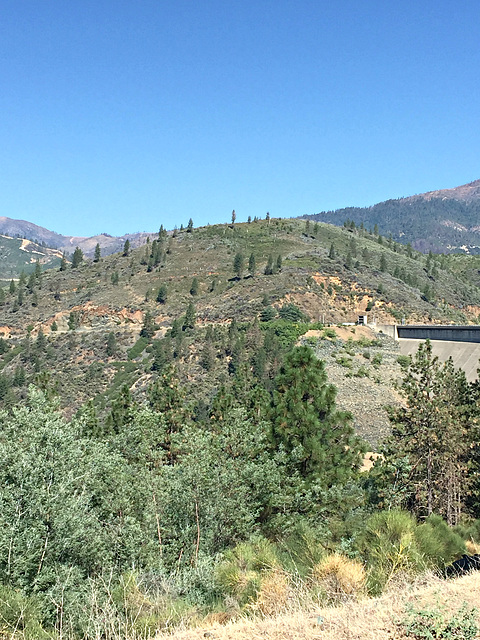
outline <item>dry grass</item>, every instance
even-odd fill
[[[327,557],[315,566],[313,570],[313,577],[314,581],[324,588],[329,599],[334,602],[340,600],[356,599],[365,589],[366,574],[363,565],[359,561],[353,560],[338,554],[334,554]]]
[[[387,638],[400,640],[405,637],[395,622],[402,616],[406,603],[412,603],[417,607],[444,607],[446,611],[452,613],[460,608],[464,602],[471,606],[477,606],[480,602],[480,571],[451,581],[445,581],[431,576],[411,585],[398,586],[379,598],[371,599],[366,598],[358,602],[351,602],[338,607],[293,611],[287,614],[255,619],[244,619],[229,622],[223,626],[218,624],[191,629],[179,630],[171,634],[158,634],[155,640],[199,640],[207,637],[213,640],[380,640]]]

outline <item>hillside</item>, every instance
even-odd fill
[[[46,269],[59,266],[61,258],[61,252],[57,250],[48,248],[29,240],[4,236],[0,236],[0,285],[4,285],[8,281],[12,279],[16,280],[22,271],[28,274],[35,270],[37,261],[41,264],[42,269]]]
[[[417,585],[398,586],[380,597],[349,602],[331,607],[295,610],[295,602],[290,603],[290,612],[280,611],[265,618],[235,620],[224,625],[206,622],[196,628],[157,635],[158,640],[196,640],[202,638],[215,638],[219,640],[245,640],[253,638],[261,638],[267,640],[316,640],[320,637],[324,640],[378,640],[382,638],[425,638],[438,636],[408,634],[402,621],[407,619],[406,611],[412,606],[425,615],[422,626],[424,634],[428,634],[427,623],[434,618],[434,612],[440,612],[441,619],[447,619],[457,613],[465,605],[477,608],[480,589],[480,574],[474,573],[448,582],[431,576],[429,580],[422,579]],[[466,638],[480,637],[477,635],[459,635],[468,631],[466,626],[455,635],[437,637]]]
[[[292,220],[273,220],[251,223],[205,227],[150,242],[126,255],[116,254],[102,258],[100,262],[84,261],[78,268],[45,272],[38,281],[19,282],[13,294],[7,288],[0,309],[0,330],[4,338],[0,359],[1,399],[8,405],[19,401],[30,381],[57,390],[69,415],[91,399],[101,415],[106,412],[126,384],[139,399],[167,366],[174,365],[181,384],[195,401],[191,410],[203,416],[219,387],[232,384],[241,371],[256,376],[267,389],[282,361],[281,353],[308,331],[306,338],[326,362],[339,392],[339,404],[357,414],[357,430],[374,443],[389,425],[382,406],[395,400],[391,382],[401,374],[394,346],[373,336],[363,336],[351,327],[342,336],[322,331],[321,325],[353,322],[368,309],[378,322],[392,323],[404,317],[409,321],[474,322],[480,314],[480,289],[449,269],[448,260],[431,258],[366,232]],[[191,302],[196,316],[193,329],[185,326],[185,313]],[[234,274],[233,264],[238,252],[245,258],[240,277]],[[253,255],[256,265],[249,273],[249,258]],[[365,412],[365,397],[373,414]]]
[[[120,251],[128,239],[132,247],[136,247],[145,243],[147,237],[155,235],[154,233],[132,233],[117,237],[104,233],[89,237],[68,236],[57,233],[27,221],[14,219],[6,217],[0,217],[0,234],[13,238],[27,239],[37,244],[55,249],[68,255],[72,253],[78,245],[86,256],[93,257],[95,248],[98,242],[104,256]]]
[[[349,207],[331,211],[324,211],[305,218],[341,225],[347,220],[353,220],[356,225],[362,225],[372,230],[376,225],[380,233],[384,235],[392,234],[393,239],[406,244],[410,243],[414,248],[426,253],[431,250],[436,253],[465,252],[474,254],[480,252],[480,180],[475,181],[452,189],[439,190],[394,200],[388,200],[369,207]]]

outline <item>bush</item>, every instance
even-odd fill
[[[372,363],[374,366],[378,366],[382,364],[383,359],[383,355],[380,353],[376,353],[372,359]]]
[[[404,369],[408,368],[411,362],[411,357],[407,355],[399,355],[396,360],[399,365]]]
[[[339,554],[335,554],[327,557],[315,566],[312,573],[312,578],[314,582],[322,587],[325,591],[327,596],[330,600],[347,599],[354,598],[364,591],[366,582],[366,575],[365,570],[361,562],[351,559]]]
[[[288,303],[279,308],[279,317],[284,320],[292,322],[307,321],[307,323],[309,319],[294,303]]]
[[[403,511],[392,510],[392,511],[377,513],[370,517],[359,541],[359,549],[369,569],[367,581],[369,590],[374,594],[380,593],[398,573],[415,574],[426,568],[415,538],[416,521],[413,516]]]
[[[424,523],[418,526],[415,531],[415,536],[420,550],[427,564],[434,569],[443,568],[465,553],[465,543],[459,535],[452,529],[447,524],[440,516],[433,514],[426,519]]]
[[[323,337],[326,338],[334,340],[336,340],[337,336],[337,335],[334,329],[330,328],[325,328],[323,333]]]
[[[44,631],[41,625],[41,603],[33,596],[27,597],[18,590],[6,586],[0,585],[0,616],[2,631],[2,638],[4,633],[12,638],[17,637],[17,633],[21,631],[21,637],[25,640],[41,640],[51,638],[51,635]]]
[[[459,611],[449,618],[446,613],[438,609],[417,609],[411,605],[406,608],[405,617],[400,621],[400,625],[406,633],[407,637],[430,640],[443,639],[473,640],[476,636],[479,629],[477,623],[477,610],[474,608],[470,608],[464,603]]]
[[[438,515],[430,515],[422,525],[417,525],[415,518],[407,512],[396,510],[374,514],[369,520],[359,542],[359,549],[369,568],[368,584],[372,593],[378,593],[399,573],[414,575],[428,569],[442,569],[465,552],[465,543]]]
[[[216,579],[223,591],[237,600],[241,607],[255,602],[262,585],[262,580],[269,572],[280,569],[275,546],[267,540],[262,538],[249,542],[242,543],[225,553],[224,560],[216,569]]]

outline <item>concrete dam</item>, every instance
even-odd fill
[[[398,342],[401,355],[412,355],[416,353],[419,344],[427,339],[431,341],[433,354],[443,362],[451,357],[455,367],[464,370],[468,381],[473,381],[477,379],[477,371],[480,367],[480,326],[469,325],[378,325],[376,329],[391,336]]]

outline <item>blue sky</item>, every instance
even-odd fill
[[[254,215],[295,216],[351,205],[362,205],[439,188],[452,187],[480,178],[480,2],[445,1],[249,0],[164,1],[160,0],[3,0],[0,7],[0,216],[25,219],[59,232],[73,235],[120,234],[185,224],[191,216],[196,225],[228,221],[234,208],[240,221]]]

